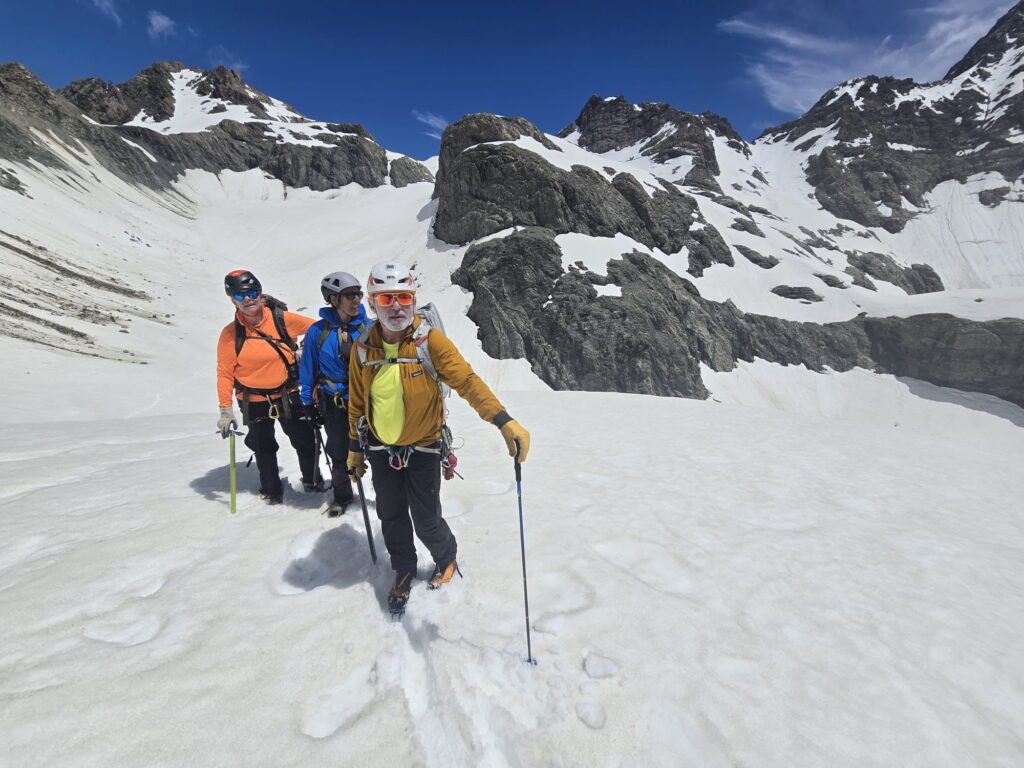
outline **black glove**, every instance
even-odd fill
[[[307,420],[314,426],[318,426],[322,424],[322,420],[320,412],[315,404],[303,405],[303,417]]]

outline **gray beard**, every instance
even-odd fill
[[[408,328],[412,321],[412,314],[408,318],[404,318],[397,320],[383,316],[379,316],[378,319],[384,328],[390,331],[395,332],[403,331]]]

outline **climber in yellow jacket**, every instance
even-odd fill
[[[444,403],[441,385],[450,386],[474,408],[481,417],[499,428],[511,455],[525,462],[530,446],[529,432],[511,418],[488,386],[478,377],[451,341],[439,329],[431,328],[416,313],[416,287],[409,269],[393,261],[375,264],[366,283],[367,302],[377,319],[353,347],[349,363],[349,469],[359,478],[365,473],[368,455],[376,497],[377,513],[394,572],[394,582],[389,595],[389,607],[399,613],[407,603],[417,563],[413,530],[430,552],[436,565],[429,585],[434,589],[450,581],[457,569],[457,542],[442,514],[439,496]]]

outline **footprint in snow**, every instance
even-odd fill
[[[595,653],[588,653],[584,660],[584,669],[587,675],[592,679],[600,679],[614,677],[618,671],[618,664],[613,660]]]
[[[478,489],[479,495],[502,495],[514,490],[515,486],[510,482],[497,482],[492,481],[479,483]]]
[[[301,726],[301,730],[305,735],[318,739],[327,738],[357,718],[376,696],[372,670],[366,666],[361,666],[352,671],[340,684],[324,690],[311,704]]]
[[[163,620],[156,615],[146,615],[133,620],[109,621],[95,621],[87,625],[83,633],[87,638],[124,647],[129,647],[148,642],[158,635],[163,626]]]
[[[606,714],[604,708],[599,704],[592,702],[580,702],[576,704],[576,713],[580,720],[586,725],[592,729],[596,730],[600,729],[604,726],[606,719]]]
[[[588,653],[584,659],[583,664],[584,671],[590,679],[580,684],[579,689],[582,696],[589,697],[598,695],[601,684],[596,681],[615,677],[618,672],[619,666],[615,661],[596,653]],[[576,713],[580,720],[589,727],[596,730],[602,728],[606,721],[606,714],[602,705],[592,701],[581,701],[576,704]]]

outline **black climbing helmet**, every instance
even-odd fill
[[[258,279],[248,270],[235,270],[225,275],[224,282],[225,291],[228,296],[254,289],[262,293],[262,286]]]

